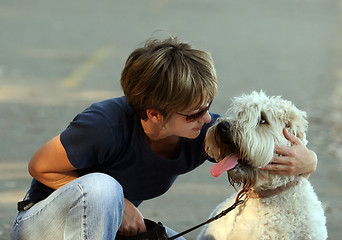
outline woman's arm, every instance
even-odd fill
[[[78,176],[76,169],[70,162],[68,158],[65,150],[60,140],[60,134],[46,143],[34,154],[29,163],[28,169],[31,176],[50,188],[57,189],[69,182],[77,178]]]
[[[275,153],[279,154],[278,156],[274,156],[272,162],[266,166],[260,169],[267,170],[272,174],[285,175],[300,175],[304,177],[309,178],[310,174],[316,170],[317,164],[317,157],[316,153],[310,150],[296,137],[285,129],[284,129],[283,133],[286,138],[291,142],[291,147],[279,146],[275,146]]]
[[[45,185],[54,189],[57,189],[78,177],[75,167],[70,163],[65,150],[60,140],[60,135],[58,135],[42,146],[33,156],[29,164],[29,173],[37,180]],[[142,215],[139,211],[132,203],[125,199],[125,204],[124,213],[121,226],[120,225],[119,233],[124,236],[136,235],[138,233],[147,231]]]
[[[124,212],[121,225],[119,229],[118,233],[123,236],[130,236],[135,235],[139,233],[146,232],[146,227],[143,218],[142,214],[140,212],[129,200],[125,199],[125,203]]]

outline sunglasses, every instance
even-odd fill
[[[202,110],[194,114],[190,115],[188,115],[180,113],[177,112],[177,114],[181,115],[186,117],[186,121],[191,122],[195,121],[201,118],[202,117],[208,112],[212,102],[210,102],[208,106]]]

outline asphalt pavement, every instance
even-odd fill
[[[76,114],[94,102],[122,95],[119,82],[121,71],[128,54],[150,37],[165,37],[169,34],[176,35],[182,40],[211,53],[214,59],[219,81],[219,92],[212,105],[212,111],[224,114],[232,97],[255,90],[263,89],[268,95],[280,95],[289,100],[308,113],[309,127],[308,135],[309,147],[317,153],[319,160],[317,171],[311,175],[310,180],[325,208],[329,239],[342,239],[341,219],[342,213],[342,147],[342,106],[342,71],[341,67],[342,39],[342,21],[341,16],[342,4],[340,0],[289,0],[285,1],[265,0],[199,0],[175,1],[161,0],[104,1],[78,0],[71,1],[19,0],[1,0],[0,5],[0,209],[0,240],[9,239],[9,232],[16,213],[16,202],[22,198],[32,180],[27,171],[27,165],[33,153],[45,142],[63,131]],[[235,190],[229,185],[225,176],[215,179],[209,173],[210,164],[205,164],[194,171],[179,178],[169,192],[159,198],[144,202],[140,209],[145,217],[159,221],[177,231],[184,230],[206,220],[212,210]],[[187,234],[187,239],[195,239],[199,231]]]

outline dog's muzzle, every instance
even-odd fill
[[[217,133],[219,138],[222,143],[227,144],[232,144],[233,142],[231,134],[231,126],[229,122],[224,120],[217,124]]]

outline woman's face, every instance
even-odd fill
[[[193,139],[199,135],[202,128],[205,123],[209,123],[211,121],[211,117],[208,111],[210,106],[211,102],[207,102],[197,109],[191,109],[188,111],[178,112],[173,114],[168,121],[164,126],[172,135]]]

